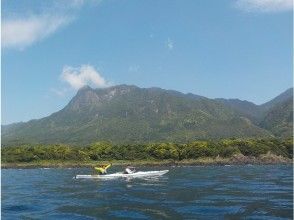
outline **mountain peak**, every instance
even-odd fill
[[[89,90],[93,90],[89,85],[85,85],[78,90],[78,91]]]
[[[120,90],[131,89],[140,88],[134,85],[120,84],[119,85],[115,85],[107,88],[108,89],[119,89]]]
[[[65,108],[65,109],[69,109],[75,111],[79,111],[83,108],[87,108],[89,106],[94,104],[95,105],[99,102],[99,98],[94,89],[93,90],[90,86],[86,85],[79,89],[77,93],[72,99],[69,103]]]
[[[72,111],[79,112],[83,109],[88,108],[88,109],[92,109],[96,108],[104,103],[110,101],[113,97],[129,93],[132,89],[137,88],[139,88],[135,86],[122,84],[123,85],[117,85],[105,88],[98,88],[94,89],[87,85],[79,89],[76,95],[72,99],[68,105],[66,109],[68,109]]]
[[[286,101],[289,99],[293,99],[293,88],[290,88],[288,89],[273,99],[261,105],[263,108],[268,109],[272,108],[274,105],[285,102]]]
[[[79,96],[84,94],[89,91],[93,91],[95,90],[88,85],[84,85],[86,86],[81,87],[77,92],[76,96]]]

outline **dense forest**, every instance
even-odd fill
[[[175,143],[154,143],[144,144],[122,145],[114,145],[109,142],[97,142],[87,146],[75,147],[67,145],[26,145],[2,148],[2,163],[30,162],[47,160],[72,161],[100,161],[123,160],[160,160],[169,159],[179,161],[186,159],[194,159],[208,157],[214,158],[219,157],[229,158],[237,154],[241,154],[245,156],[252,156],[257,157],[268,152],[288,158],[293,158],[293,140],[291,139],[284,140],[278,139],[223,139],[221,140],[215,140],[195,141],[183,144]]]

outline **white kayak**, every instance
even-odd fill
[[[169,172],[169,170],[162,170],[160,171],[141,171],[129,174],[125,174],[121,172],[117,173],[102,175],[76,175],[75,178],[78,179],[103,179],[116,178],[127,177],[125,178],[133,177],[131,178],[149,177],[154,177],[163,175]]]

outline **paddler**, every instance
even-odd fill
[[[112,165],[110,164],[104,164],[106,165],[101,165],[98,167],[94,167],[94,168],[99,174],[100,175],[108,174],[107,173],[107,169]]]
[[[136,171],[135,167],[129,166],[128,165],[125,169],[124,174],[131,174],[135,172]]]

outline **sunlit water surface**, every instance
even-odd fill
[[[140,170],[155,170],[170,169],[169,173],[159,178],[98,180],[90,179],[72,179],[77,174],[91,174],[93,170],[84,168],[76,169],[12,169],[2,170],[2,219],[240,219],[293,219],[292,174],[292,166],[288,165],[262,166],[255,166],[245,165],[243,166],[214,166],[160,167],[140,167]],[[122,169],[121,167],[113,167],[108,172],[116,172]]]

